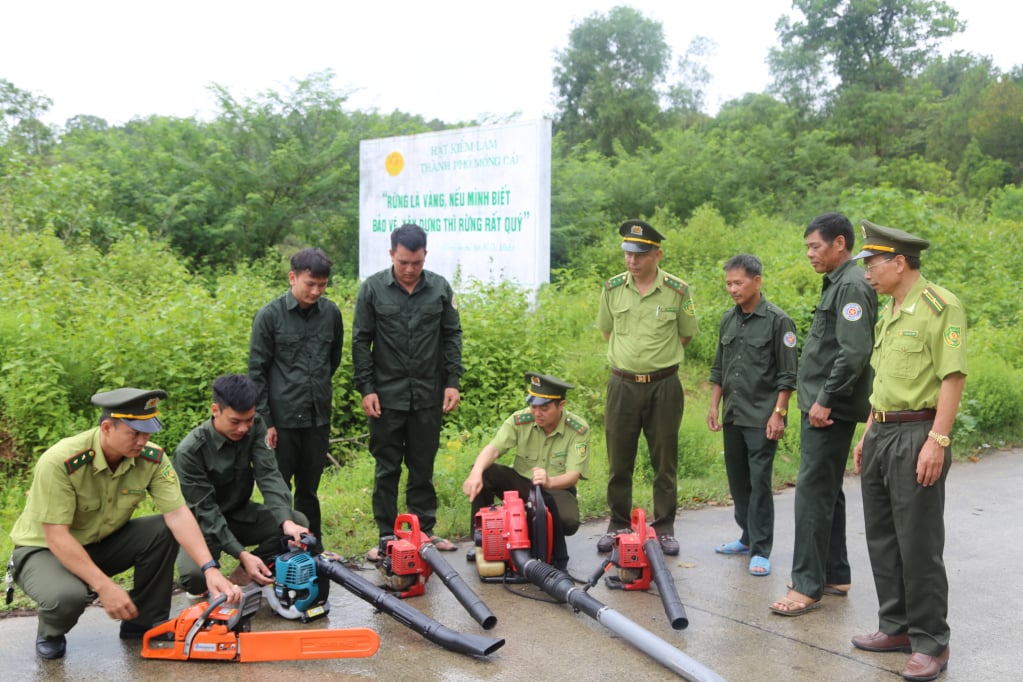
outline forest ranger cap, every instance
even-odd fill
[[[885,254],[892,256],[901,255],[912,257],[920,257],[921,252],[929,247],[929,241],[915,236],[899,229],[882,226],[863,219],[862,223],[863,241],[863,250],[854,256],[853,260],[867,258],[874,255]]]
[[[564,400],[567,390],[574,388],[572,384],[565,382],[553,376],[534,372],[527,372],[525,375],[528,386],[527,404],[533,406],[543,405],[552,401]]]
[[[105,392],[97,393],[91,397],[91,402],[102,408],[105,415],[125,421],[129,426],[137,431],[145,433],[156,433],[162,429],[162,423],[158,418],[159,412],[157,408],[159,400],[167,398],[167,393],[161,389],[147,390],[127,387]]]
[[[627,252],[640,253],[649,251],[659,248],[664,237],[645,221],[634,219],[627,221],[620,226],[619,233],[624,238],[620,248]]]

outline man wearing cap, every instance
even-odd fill
[[[602,553],[611,552],[614,532],[629,528],[632,509],[632,480],[640,432],[646,437],[654,474],[652,526],[656,531],[663,553],[677,556],[680,547],[674,536],[674,524],[677,502],[678,433],[685,403],[678,368],[684,357],[684,348],[699,330],[688,284],[660,269],[662,235],[643,220],[628,220],[619,227],[627,271],[605,281],[596,324],[609,344],[607,357],[611,367],[607,390],[605,422],[609,467],[607,499],[610,510],[609,531],[598,540],[597,550]]]
[[[852,638],[855,647],[869,651],[913,651],[902,674],[912,681],[937,679],[949,661],[948,584],[943,558],[945,481],[951,462],[950,436],[966,379],[966,315],[958,297],[920,275],[920,254],[930,243],[903,231],[863,221],[864,248],[855,258],[864,260],[867,280],[877,293],[890,295],[876,323],[876,345],[871,360],[875,375],[870,401],[872,409],[864,435],[854,449],[854,461],[861,480],[867,544],[879,603],[878,632]]]
[[[97,595],[109,617],[121,621],[120,638],[139,639],[152,625],[168,620],[175,558],[179,544],[203,569],[212,592],[228,594],[228,602],[237,603],[242,592],[222,575],[207,548],[197,522],[186,505],[170,461],[159,446],[149,442],[149,435],[161,429],[157,406],[165,391],[124,388],[94,395],[91,402],[102,408],[99,426],[60,441],[43,454],[36,464],[26,506],[10,533],[14,543],[13,577],[26,594],[38,603],[37,655],[48,660],[62,657],[67,649],[65,635],[77,622],[85,608]],[[130,517],[148,493],[163,516]],[[128,593],[110,578],[134,567],[134,586]]]
[[[742,532],[739,539],[716,547],[720,554],[750,554],[748,572],[755,576],[767,576],[771,570],[769,559],[773,545],[774,510],[772,480],[775,452],[785,430],[788,402],[796,385],[797,363],[797,343],[794,323],[786,313],[768,301],[761,291],[763,266],[758,258],[750,254],[738,254],[724,264],[726,288],[736,305],[722,315],[717,349],[709,377],[713,389],[706,423],[711,431],[723,431],[724,457],[731,495],[735,506],[734,517]],[[723,398],[723,410],[718,411]]]
[[[251,331],[248,373],[258,388],[257,410],[267,428],[267,444],[274,449],[279,469],[289,489],[294,483],[294,506],[308,519],[310,530],[321,538],[321,517],[318,488],[328,453],[332,402],[332,377],[340,364],[343,341],[343,322],[338,306],[323,296],[330,278],[332,263],[322,249],[306,248],[295,253],[290,259],[289,290],[261,308],[254,317]]]
[[[811,265],[822,277],[822,290],[800,358],[797,382],[797,397],[800,414],[800,462],[794,501],[795,526],[791,581],[787,594],[769,606],[771,611],[782,616],[798,616],[820,607],[821,595],[846,596],[851,586],[851,571],[847,555],[843,480],[856,425],[868,418],[871,372],[869,364],[878,299],[851,257],[855,237],[852,223],[842,213],[829,213],[815,217],[804,230],[804,242]]]
[[[575,386],[550,375],[528,372],[527,408],[515,412],[505,420],[492,441],[479,453],[469,474],[463,484],[463,492],[470,497],[472,520],[478,511],[490,505],[506,491],[516,490],[522,499],[527,499],[531,489],[537,485],[541,486],[545,502],[554,520],[551,564],[564,571],[569,559],[565,537],[578,531],[580,520],[576,491],[578,480],[587,478],[589,463],[588,453],[589,429],[585,421],[565,409],[565,392]],[[516,452],[512,467],[496,463],[499,457],[514,447]],[[467,554],[467,560],[475,561],[475,546]]]
[[[237,559],[244,576],[235,579],[241,584],[253,581],[262,586],[274,581],[267,563],[274,555],[281,553],[281,538],[288,535],[298,543],[308,531],[306,516],[292,509],[291,492],[280,473],[273,452],[266,443],[266,428],[255,409],[257,390],[249,376],[236,374],[218,376],[212,387],[211,418],[184,438],[175,450],[173,464],[181,483],[181,489],[204,534],[207,546],[216,560],[224,551]],[[188,594],[201,595],[207,591],[206,580],[200,566],[181,550],[177,559],[178,578]],[[251,499],[255,484],[260,488],[262,504]],[[246,550],[251,545],[257,545],[254,551]]]

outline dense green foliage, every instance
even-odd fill
[[[755,252],[765,263],[765,294],[791,314],[804,338],[821,282],[805,261],[801,230],[814,214],[835,210],[930,237],[923,273],[962,297],[969,315],[971,371],[957,425],[957,449],[1017,439],[1023,403],[1023,290],[1023,68],[1003,74],[986,57],[968,54],[937,56],[935,42],[961,29],[954,12],[941,2],[807,0],[793,4],[804,16],[779,21],[780,48],[772,57],[774,95],[751,93],[727,103],[713,116],[698,111],[707,74],[699,66],[700,44],[679,62],[682,81],[670,82],[671,58],[660,24],[624,7],[575,25],[554,75],[554,89],[562,99],[552,159],[552,283],[532,298],[510,286],[456,282],[465,335],[463,403],[447,420],[436,472],[443,510],[439,531],[458,535],[468,531],[468,505],[459,488],[473,458],[506,414],[522,404],[524,371],[541,369],[575,382],[569,405],[594,426],[594,472],[580,491],[584,514],[604,513],[603,419],[604,345],[593,325],[601,282],[624,268],[615,227],[625,218],[645,217],[666,235],[664,267],[692,285],[702,330],[687,350],[680,500],[724,499],[719,436],[706,430],[707,373],[716,345],[717,321],[728,306],[720,265],[737,251]],[[5,482],[3,525],[8,526],[30,464],[54,440],[94,424],[91,393],[127,384],[167,389],[166,428],[157,441],[170,449],[207,414],[212,378],[246,367],[249,327],[257,307],[284,290],[287,256],[304,245],[321,246],[335,259],[335,275],[328,295],[339,303],[348,328],[356,290],[359,141],[458,126],[400,112],[352,111],[326,71],[296,82],[286,93],[269,92],[241,101],[215,85],[218,113],[209,121],[152,116],[116,126],[86,115],[52,127],[39,121],[50,101],[0,79],[0,453]],[[372,463],[358,439],[365,431],[346,341],[343,365],[336,375],[333,433],[346,472],[324,479],[329,546],[355,551],[370,542]],[[798,462],[798,434],[791,428],[779,451],[778,483],[792,480]]]

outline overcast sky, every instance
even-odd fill
[[[604,13],[616,5],[628,4],[661,24],[677,59],[696,35],[712,39],[719,47],[709,66],[713,78],[707,102],[714,112],[721,102],[765,89],[769,78],[765,62],[768,49],[776,43],[775,22],[791,8],[791,0],[635,0],[631,2],[595,0],[520,0],[515,3],[488,3],[475,0],[360,2],[349,0],[295,0],[288,2],[219,0],[162,2],[97,0],[25,0],[5,4],[0,49],[0,76],[18,87],[54,100],[47,121],[58,124],[77,114],[98,115],[114,125],[149,114],[210,117],[215,103],[207,88],[211,82],[226,86],[237,99],[267,90],[285,90],[291,81],[328,68],[336,72],[335,86],[352,90],[350,108],[403,111],[452,122],[519,113],[528,120],[554,112],[552,77],[555,50],[564,48],[573,25],[595,12]],[[952,47],[991,57],[1004,71],[1023,61],[1023,51],[1018,48],[1019,7],[994,0],[950,0],[969,25]]]

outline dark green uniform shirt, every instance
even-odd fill
[[[868,417],[872,375],[869,362],[873,346],[873,334],[877,313],[877,295],[865,280],[863,270],[851,259],[823,277],[822,293],[799,361],[798,382],[798,406],[801,411],[808,413],[814,402],[831,409],[831,419],[862,423]]]
[[[355,387],[363,395],[377,393],[382,407],[395,410],[412,411],[442,404],[445,388],[459,388],[463,367],[461,363],[462,331],[452,288],[441,275],[425,270],[411,294],[394,279],[392,269],[388,268],[367,278],[359,287],[353,322],[352,351]]]
[[[878,319],[872,363],[875,373],[871,402],[874,409],[885,411],[936,409],[942,380],[952,373],[967,373],[966,335],[967,327],[965,311],[955,295],[921,276],[909,291],[898,312],[893,315],[891,299],[886,303]]]
[[[323,297],[307,310],[302,310],[290,290],[260,309],[254,318],[250,340],[249,375],[258,387],[257,410],[268,427],[289,428],[303,428],[328,425],[330,421],[332,390],[331,378],[340,363],[343,341],[343,322],[337,305]]]
[[[123,458],[115,471],[110,471],[100,445],[100,429],[98,427],[62,440],[42,454],[36,465],[25,508],[10,533],[15,546],[47,547],[42,524],[68,525],[72,536],[83,546],[101,541],[125,525],[148,492],[160,514],[176,510],[185,504],[174,469],[160,447],[152,443],[147,444],[138,458]]]
[[[795,389],[797,373],[797,344],[794,323],[786,313],[762,296],[755,309],[748,315],[737,305],[723,315],[720,326],[718,346],[710,374],[710,381],[722,387],[723,405],[721,423],[744,427],[764,427],[772,415],[780,391]]]
[[[271,512],[279,525],[291,519],[292,496],[279,471],[275,455],[265,442],[267,430],[258,415],[251,429],[241,441],[233,441],[216,432],[211,418],[191,431],[181,442],[175,451],[173,465],[179,477],[182,491],[205,536],[213,538],[224,551],[237,558],[244,548],[229,529],[226,516],[244,507],[251,499],[254,485],[258,485],[265,505]]]
[[[490,444],[502,455],[513,447],[516,452],[512,468],[523,477],[531,480],[533,467],[544,468],[550,478],[571,471],[579,472],[580,478],[585,479],[588,475],[589,459],[588,455],[589,431],[587,423],[579,417],[565,410],[556,428],[548,435],[536,424],[529,408],[515,412],[505,420]]]

